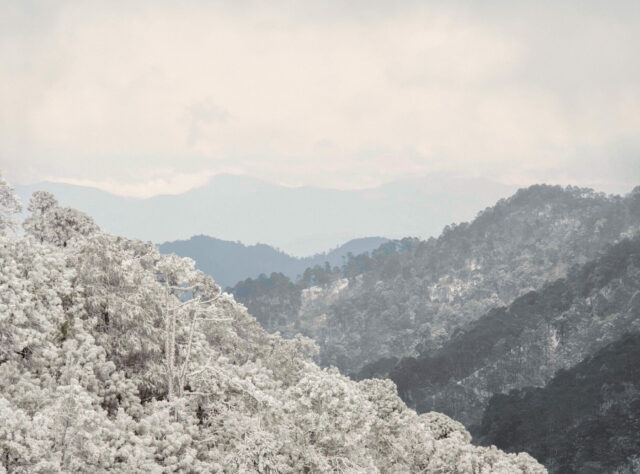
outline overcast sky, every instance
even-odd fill
[[[411,176],[440,172],[485,177],[511,184],[546,182],[588,185],[603,191],[625,193],[640,181],[640,2],[536,1],[431,2],[419,1],[201,1],[56,1],[0,0],[0,168],[13,184],[27,184],[47,179],[97,186],[119,194],[141,196],[181,192],[200,185],[217,173],[241,173],[287,185],[311,185],[336,188],[361,188]]]

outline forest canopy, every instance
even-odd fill
[[[264,331],[250,314],[207,276],[195,269],[193,260],[159,254],[155,246],[102,233],[89,216],[59,206],[52,194],[38,193],[31,200],[24,236],[8,235],[6,224],[0,236],[0,425],[0,472],[505,472],[545,473],[545,469],[527,454],[506,454],[496,449],[473,446],[465,427],[439,413],[416,414],[400,400],[391,381],[373,380],[353,382],[333,369],[321,369],[311,359],[318,349],[312,341],[300,336],[287,340]],[[18,208],[3,198],[0,213],[9,218]]]

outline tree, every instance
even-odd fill
[[[92,219],[84,213],[68,207],[60,207],[53,194],[45,191],[35,191],[32,196],[28,208],[31,214],[24,220],[23,229],[42,243],[47,242],[57,246],[66,247],[71,239],[86,237],[97,232],[99,229]]]
[[[4,233],[8,230],[15,231],[16,227],[16,221],[12,216],[22,211],[22,206],[13,189],[4,179],[0,173],[0,234]]]
[[[53,249],[36,244],[27,239],[15,239],[0,235],[0,364],[13,360],[24,360],[39,356],[41,351],[51,345],[55,332],[64,319],[63,302],[72,291],[68,282],[69,272],[65,265],[64,257]]]
[[[221,289],[202,273],[195,270],[195,262],[190,259],[169,255],[161,257],[157,265],[158,279],[164,289],[164,300],[162,304],[162,309],[164,317],[164,343],[165,365],[167,377],[167,398],[169,402],[173,401],[175,396],[182,397],[195,340],[197,336],[196,331],[197,322],[204,320],[200,317],[208,312],[221,295]],[[226,318],[217,318],[207,317],[206,321],[222,321]]]

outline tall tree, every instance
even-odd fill
[[[12,215],[22,212],[22,206],[12,187],[4,179],[0,172],[0,234],[4,233],[8,230],[14,231],[18,225]]]
[[[32,196],[28,208],[31,214],[25,219],[23,226],[26,232],[42,242],[47,242],[57,246],[66,247],[71,239],[88,236],[95,233],[99,230],[93,219],[81,212],[71,208],[59,206],[58,202],[51,193],[44,191],[35,191]]]

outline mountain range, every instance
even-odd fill
[[[162,195],[144,199],[118,196],[93,188],[61,183],[46,182],[25,186],[16,186],[16,193],[26,205],[33,190],[51,191],[62,205],[73,207],[90,215],[103,230],[114,234],[159,243],[189,238],[195,235],[210,235],[223,240],[240,241],[246,244],[265,243],[297,256],[307,256],[322,252],[355,238],[374,236],[397,238],[408,236],[427,237],[438,234],[447,223],[472,219],[480,209],[515,191],[515,187],[483,179],[464,179],[443,175],[435,175],[390,183],[364,190],[340,190],[309,187],[286,187],[240,175],[217,175],[206,185],[178,195]]]
[[[160,252],[166,254],[173,253],[182,257],[192,258],[196,263],[196,268],[213,277],[216,282],[223,287],[231,286],[248,278],[255,278],[262,274],[281,273],[292,279],[302,275],[305,269],[319,265],[342,266],[349,255],[356,255],[372,251],[389,240],[381,237],[360,238],[352,240],[330,251],[304,258],[293,257],[266,244],[259,244],[247,246],[239,242],[226,241],[203,235],[199,235],[189,239],[162,243],[159,247]]]
[[[295,282],[280,274],[240,282],[231,290],[265,328],[290,337],[299,332],[313,338],[320,347],[320,363],[325,366],[336,366],[356,380],[392,378],[403,401],[421,413],[443,412],[468,427],[476,442],[513,452],[524,450],[535,455],[551,473],[632,473],[640,471],[640,398],[637,359],[640,330],[640,186],[625,196],[607,195],[583,188],[537,185],[521,190],[480,213],[472,222],[447,226],[438,238],[391,240],[368,254],[351,255],[341,269],[310,268]]]
[[[637,359],[640,330],[640,186],[624,196],[608,195],[584,188],[536,185],[521,189],[478,213],[474,220],[446,225],[438,238],[356,239],[330,252],[298,259],[268,245],[246,245],[199,235],[188,240],[167,242],[158,247],[165,254],[176,253],[193,258],[199,268],[231,286],[227,289],[269,333],[278,333],[298,344],[310,337],[319,347],[318,361],[322,367],[334,366],[364,386],[389,386],[410,407],[430,420],[440,411],[465,425],[479,445],[493,445],[510,452],[527,451],[537,456],[551,473],[633,473],[640,469],[640,422]],[[111,312],[92,303],[101,325],[111,325]],[[166,254],[167,262],[176,265],[175,257]]]
[[[102,233],[87,214],[59,205],[52,196],[40,193],[34,201],[22,236],[6,235],[3,223],[0,234],[0,473],[338,473],[404,473],[479,472],[543,474],[546,470],[527,453],[511,454],[471,444],[471,437],[461,424],[439,413],[418,414],[399,399],[393,382],[378,380],[354,382],[335,370],[324,370],[311,360],[318,347],[305,337],[288,340],[263,330],[252,316],[208,276],[194,268],[194,261],[160,253],[153,244]],[[10,188],[0,179],[0,216],[11,216],[15,207]]]
[[[436,350],[444,345],[457,331],[495,307],[507,305],[520,296],[540,288],[547,282],[563,277],[574,264],[583,264],[599,255],[609,244],[634,235],[640,227],[640,193],[638,189],[624,197],[606,195],[582,188],[537,185],[521,190],[480,213],[474,221],[446,227],[439,237],[427,240],[405,239],[402,252],[378,252],[374,257],[354,259],[352,268],[335,273],[321,285],[309,281],[296,285],[297,297],[286,293],[285,299],[292,302],[286,314],[282,313],[281,303],[275,295],[246,292],[246,284],[234,292],[236,298],[257,314],[279,313],[278,324],[267,329],[284,333],[300,330],[320,344],[323,364],[338,366],[343,372],[356,374],[367,365],[385,358],[402,358]],[[252,293],[259,297],[259,302],[252,302]],[[286,284],[274,288],[287,289]],[[269,308],[271,303],[280,309]]]

